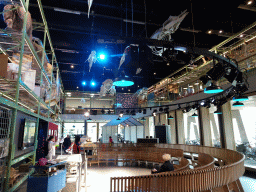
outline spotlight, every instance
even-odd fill
[[[157,110],[154,110],[152,114],[154,116],[156,116]]]
[[[208,34],[211,34],[213,32],[210,30],[209,29]]]
[[[93,81],[91,81],[91,86],[95,86],[97,84]]]
[[[251,0],[247,2],[247,5],[250,5],[254,2]]]
[[[233,97],[233,101],[244,101],[249,100],[248,96],[236,95],[238,96]]]
[[[147,120],[143,117],[142,116],[141,121],[145,121]]]
[[[82,85],[85,86],[86,84],[85,80],[84,82],[83,80]]]
[[[143,109],[143,114],[146,114],[147,112],[147,110],[145,109]]]
[[[101,54],[100,57],[101,60],[104,60],[105,59],[105,55],[103,54]]]
[[[234,107],[239,107],[244,106],[244,104],[238,101],[234,103],[233,106]]]
[[[223,89],[221,87],[217,86],[216,85],[212,83],[212,84],[204,89],[204,93],[209,94],[213,94],[223,92]]]
[[[88,111],[83,114],[87,117],[89,117],[90,114],[89,111]]]
[[[170,119],[174,119],[171,115],[167,118]]]
[[[222,114],[222,112],[220,108],[221,107],[217,107],[217,110],[213,113],[216,114]]]
[[[199,116],[195,113],[191,115],[193,116],[191,117],[197,117]]]
[[[74,67],[74,65],[69,66],[73,69]]]
[[[123,111],[121,111],[119,115],[119,117],[123,117]]]

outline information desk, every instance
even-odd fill
[[[62,189],[66,186],[66,174],[65,163],[67,162],[62,162],[57,164],[49,166],[32,166],[32,168],[35,168],[35,173],[28,177],[27,192],[56,192]],[[57,172],[50,172],[50,170],[55,169],[59,169],[57,168],[64,164],[64,168],[60,170],[54,170]]]

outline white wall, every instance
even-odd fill
[[[91,98],[91,100],[86,98],[85,101],[85,103],[81,102],[81,98],[77,99],[70,98],[66,98],[66,107],[69,108],[77,108],[78,106],[82,106],[82,108],[111,108],[113,103],[113,101],[111,100],[99,100],[95,98]]]

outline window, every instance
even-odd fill
[[[219,147],[219,148],[221,147],[220,138],[219,129],[219,125],[218,114],[214,114],[214,113],[217,109],[217,107],[213,105],[211,105],[210,109],[209,107],[210,123],[211,128],[212,142],[214,147]]]
[[[198,118],[199,117],[192,117],[192,116],[195,112],[197,115],[197,111],[193,109],[193,110],[190,111],[186,113],[183,113],[185,137],[185,143],[189,145],[200,145],[199,127]]]

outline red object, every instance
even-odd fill
[[[80,150],[80,146],[76,146],[78,145],[74,143],[73,148],[73,153],[75,154],[79,154]]]
[[[58,139],[58,125],[57,125],[53,123],[49,122],[48,131],[48,136],[52,135],[53,136],[54,136],[56,142]]]
[[[113,143],[113,139],[111,138],[109,138],[109,143]]]

